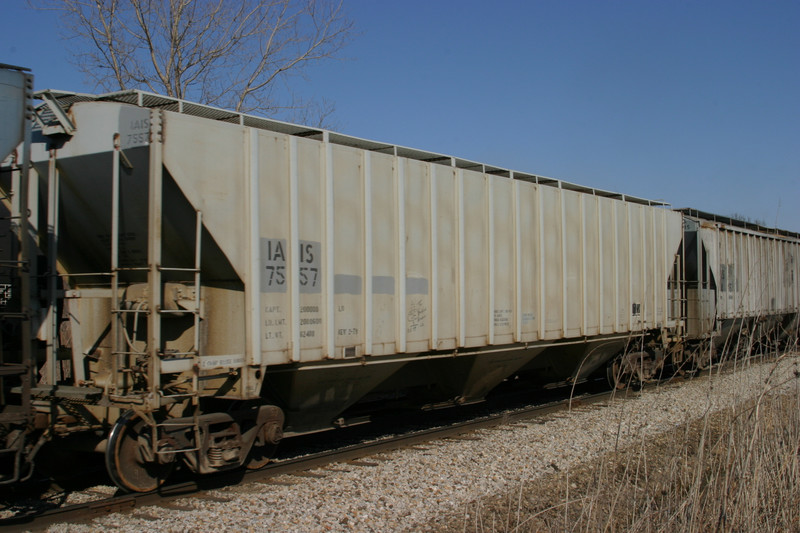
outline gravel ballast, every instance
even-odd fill
[[[734,372],[718,375],[714,372],[679,384],[649,389],[624,401],[613,400],[609,405],[583,407],[545,419],[473,432],[468,439],[447,439],[350,463],[338,463],[306,474],[281,476],[268,483],[251,483],[213,491],[171,503],[166,507],[144,507],[127,514],[112,514],[98,518],[87,524],[57,524],[48,531],[67,532],[108,530],[137,532],[142,530],[181,531],[422,531],[435,529],[442,518],[461,512],[468,503],[487,496],[499,495],[520,484],[570,468],[653,435],[660,434],[737,402],[750,399],[766,391],[798,394],[798,354],[767,363],[746,363]]]

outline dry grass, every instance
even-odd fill
[[[758,397],[742,401],[655,438],[644,438],[635,446],[614,452],[577,469],[524,485],[512,494],[480,500],[469,505],[462,516],[450,521],[444,530],[474,532],[563,531],[635,531],[658,532],[691,531],[800,531],[800,388],[795,377],[792,391],[777,394],[767,385]]]

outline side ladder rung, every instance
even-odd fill
[[[0,318],[7,319],[27,319],[28,315],[20,312],[14,313],[8,312],[10,313],[0,313]]]
[[[27,422],[28,418],[26,414],[21,412],[11,412],[7,413],[0,413],[0,423],[22,423]]]
[[[21,375],[25,374],[28,370],[28,366],[21,364],[2,364],[0,367],[0,376],[6,376]]]

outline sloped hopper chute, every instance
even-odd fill
[[[24,118],[27,99],[25,85],[26,75],[18,70],[7,70],[0,65],[0,161],[4,160],[23,140],[24,132]]]
[[[245,279],[247,268],[248,232],[247,218],[247,139],[244,128],[237,125],[209,121],[202,118],[168,113],[164,117],[164,166],[192,207],[202,212],[204,226],[226,257],[240,279]],[[165,202],[165,211],[170,209]]]

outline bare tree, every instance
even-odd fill
[[[246,112],[275,113],[286,108],[298,108],[307,117],[318,104],[293,97],[280,98],[289,77],[304,74],[305,67],[321,60],[336,57],[353,35],[353,23],[344,14],[341,0],[38,0],[41,5],[65,12],[64,22],[69,40],[74,43],[76,65],[94,81],[99,89],[108,91],[138,88]]]
[[[735,212],[729,215],[730,218],[741,222],[750,223],[766,227],[767,224],[765,220],[756,218],[754,219],[741,213]]]

